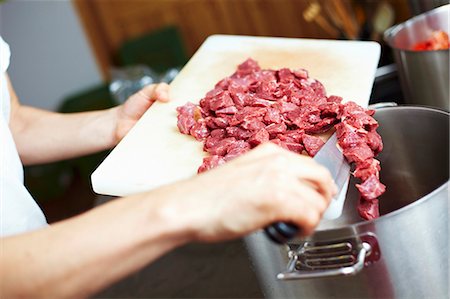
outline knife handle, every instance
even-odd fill
[[[295,225],[291,223],[283,222],[277,222],[265,228],[264,230],[267,236],[274,242],[279,244],[283,244],[295,237],[298,233],[299,232],[299,228]]]

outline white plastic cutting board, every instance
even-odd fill
[[[91,178],[95,193],[122,196],[147,190],[195,175],[205,154],[202,150],[202,143],[189,136],[178,133],[176,107],[183,105],[188,101],[196,103],[221,79],[233,73],[237,65],[250,57],[258,61],[261,67],[277,69],[282,67],[307,69],[311,77],[316,78],[324,84],[328,95],[338,95],[343,97],[345,102],[350,100],[367,107],[380,54],[380,45],[372,42],[279,38],[215,35],[208,38],[171,84],[171,102],[167,104],[155,103],[95,171]]]

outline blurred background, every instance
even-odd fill
[[[132,92],[145,84],[162,81],[170,82],[208,36],[214,34],[228,34],[285,37],[361,40],[373,40],[382,44],[382,55],[370,103],[389,101],[402,103],[403,97],[398,80],[391,50],[382,39],[385,30],[414,16],[449,2],[445,0],[127,0],[18,1],[0,1],[0,34],[11,47],[12,57],[8,72],[20,99],[23,104],[61,112],[73,112],[107,108],[119,104]],[[44,211],[50,223],[78,214],[106,200],[94,194],[90,186],[90,174],[108,153],[103,153],[48,165],[26,167],[26,185]],[[229,284],[235,286],[237,280],[244,284],[242,288],[234,291],[221,279],[224,297],[260,297],[256,283],[248,283],[249,277],[253,277],[244,266],[235,278],[229,277]],[[246,265],[241,259],[244,250],[239,247],[227,247],[223,264]],[[135,294],[146,294],[146,288],[135,284],[133,293],[122,284],[103,294],[108,297]],[[215,292],[208,293],[208,285],[199,287],[199,296],[214,297]],[[171,293],[168,289],[160,290],[154,284],[151,288],[161,291],[155,295],[163,297]],[[223,246],[209,247],[216,254],[223,254]],[[203,248],[188,252],[203,255]],[[160,270],[166,267],[163,261],[155,266]],[[214,272],[204,270],[204,274],[213,278]],[[179,261],[176,253],[168,259]],[[136,282],[142,273],[132,278]],[[178,297],[183,297],[183,293],[176,293]],[[192,287],[187,294],[193,294]]]

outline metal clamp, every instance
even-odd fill
[[[325,277],[354,275],[361,271],[365,266],[379,259],[380,255],[378,243],[373,235],[366,235],[360,238],[356,238],[341,240],[326,244],[322,243],[314,244],[306,242],[296,250],[290,250],[288,254],[290,259],[287,266],[287,270],[277,275],[278,280],[292,280]]]

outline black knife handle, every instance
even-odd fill
[[[281,244],[283,244],[295,237],[299,232],[299,228],[295,225],[291,223],[282,222],[278,222],[269,226],[264,229],[266,234],[270,239],[276,243]]]

